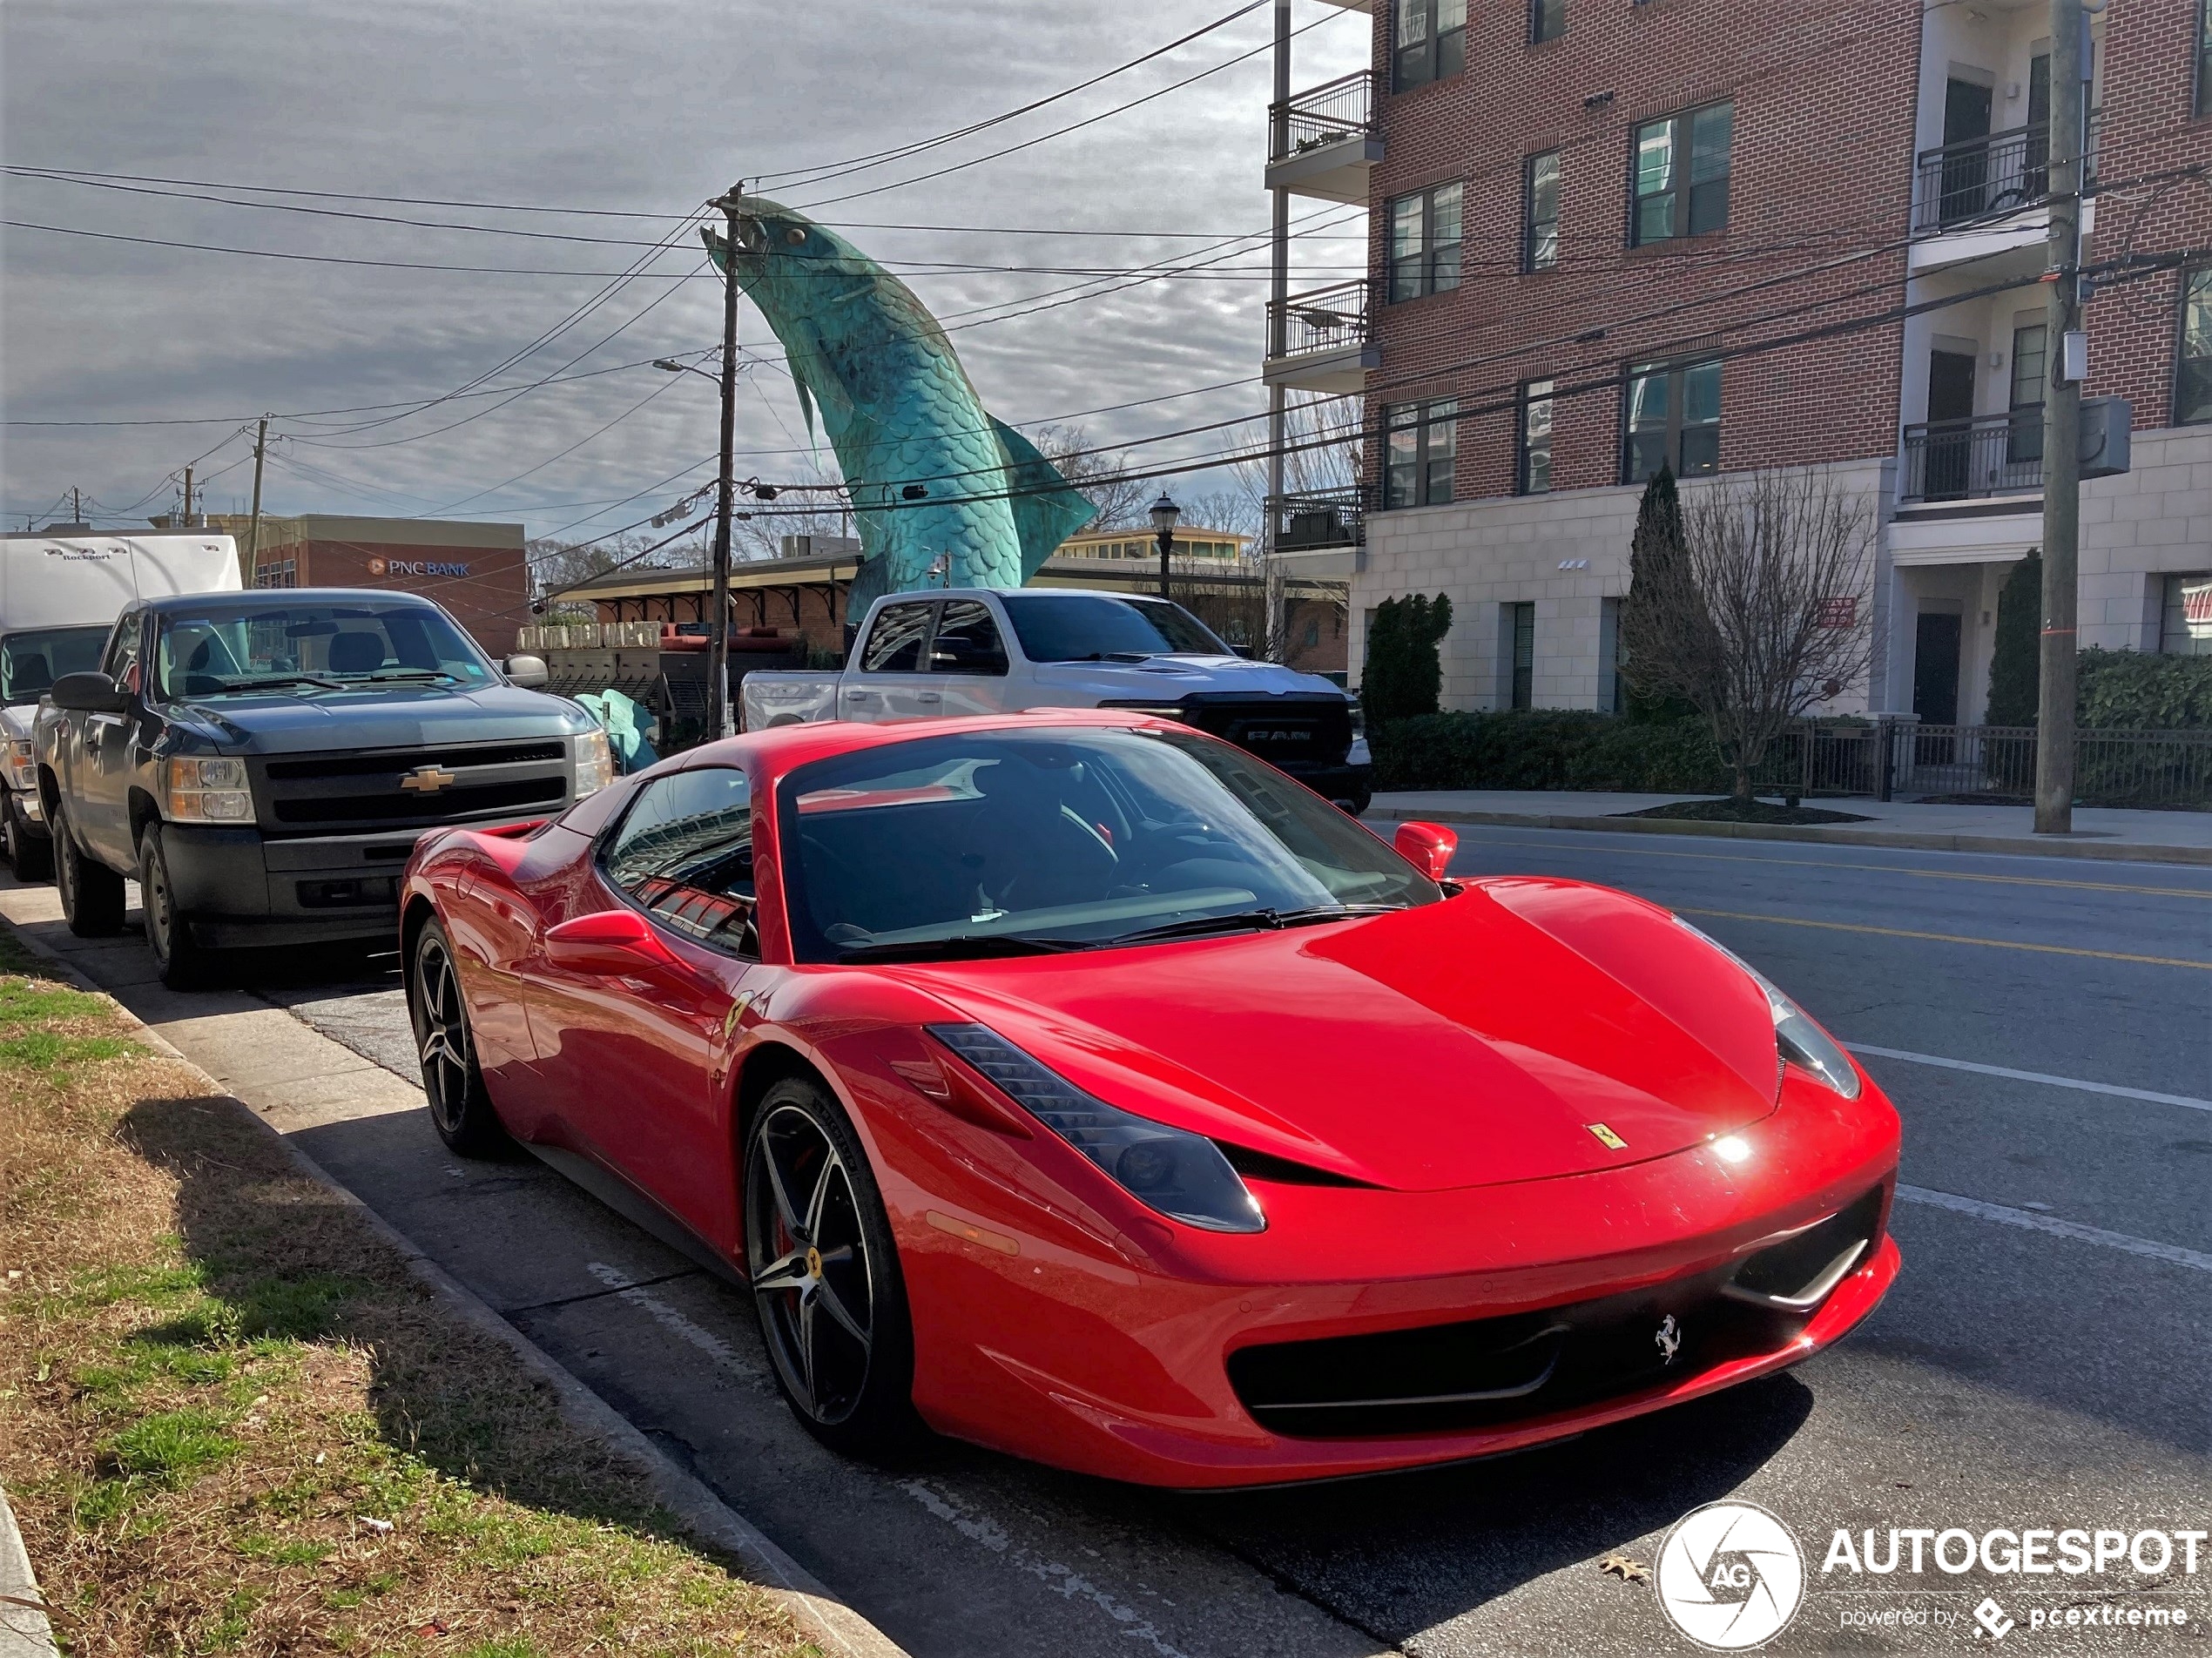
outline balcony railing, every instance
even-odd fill
[[[1345,138],[1373,134],[1373,73],[1362,70],[1309,90],[1271,106],[1269,162],[1272,165]]]
[[[1960,141],[1920,152],[1913,228],[1916,233],[1932,233],[1958,227],[1985,218],[2000,217],[2033,206],[2045,199],[2050,188],[2050,137],[2048,123],[2038,123]],[[2086,191],[2094,183],[2095,115],[2089,115],[2087,154],[2083,183]]]
[[[2041,489],[2043,476],[2044,408],[2040,403],[2020,406],[2008,413],[1910,426],[1905,429],[1901,500],[1908,503],[1955,501]]]
[[[1269,503],[1276,550],[1283,552],[1314,551],[1363,545],[1366,489],[1356,485],[1333,489],[1298,492],[1271,498]]]
[[[1268,357],[1274,359],[1347,349],[1366,345],[1372,336],[1366,279],[1359,279],[1298,294],[1268,306]]]

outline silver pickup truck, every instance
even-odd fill
[[[1166,715],[1237,744],[1353,812],[1366,810],[1372,795],[1372,765],[1356,700],[1325,678],[1239,657],[1184,608],[1163,600],[1083,590],[965,590],[887,595],[871,606],[845,668],[838,671],[755,671],[744,679],[740,700],[745,730],[831,719],[867,722],[1017,711],[1037,707],[1126,708]]]

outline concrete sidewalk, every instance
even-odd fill
[[[2037,837],[2029,806],[1941,805],[1848,799],[1807,800],[1806,805],[1865,816],[1866,823],[1811,826],[1750,825],[1631,818],[1620,815],[1696,797],[1678,794],[1556,792],[1436,791],[1377,794],[1367,815],[1372,819],[1789,840],[1913,849],[2212,865],[2212,812],[2075,808],[2071,837]]]

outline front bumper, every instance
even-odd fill
[[[209,947],[268,947],[396,937],[398,881],[421,834],[443,832],[435,830],[268,839],[255,827],[172,822],[164,825],[163,843],[179,913],[196,942]],[[485,829],[536,819],[542,812],[467,826]]]
[[[27,838],[41,840],[51,839],[51,830],[46,822],[42,799],[35,791],[17,790],[9,785],[8,802]]]
[[[1247,1238],[1201,1236],[1140,1218],[1122,1223],[1111,1259],[1069,1247],[1070,1230],[1022,1224],[1009,1205],[894,1214],[916,1331],[915,1404],[939,1430],[1062,1467],[1152,1486],[1221,1488],[1338,1478],[1503,1454],[1683,1402],[1798,1364],[1871,1313],[1897,1276],[1900,1257],[1885,1228],[1897,1158],[1896,1122],[1876,1094],[1865,1112],[1794,1078],[1776,1113],[1743,1134],[1757,1148],[1750,1164],[1725,1165],[1707,1146],[1588,1176],[1423,1194],[1252,1182],[1270,1217],[1269,1232]],[[1444,1327],[1527,1318],[1539,1326],[1590,1306],[1649,1308],[1633,1336],[1647,1359],[1622,1385],[1548,1396],[1441,1425],[1398,1416],[1399,1432],[1365,1432],[1340,1417],[1312,1432],[1285,1432],[1285,1417],[1250,1405],[1237,1356],[1262,1347],[1440,1333]],[[1812,1304],[1774,1322],[1764,1339],[1717,1338],[1696,1309],[1756,1254],[1863,1201],[1878,1216],[1865,1249]],[[1662,1326],[1681,1346],[1657,1363]]]

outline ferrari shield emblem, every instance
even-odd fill
[[[1586,1130],[1608,1149],[1616,1150],[1628,1149],[1628,1142],[1606,1124],[1602,1122],[1585,1124]]]

